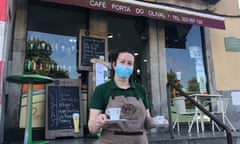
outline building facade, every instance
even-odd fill
[[[238,81],[240,77],[236,72],[240,67],[236,61],[239,59],[238,33],[239,27],[239,9],[237,0],[229,2],[225,0],[216,1],[212,0],[185,0],[181,1],[175,0],[171,0],[167,2],[159,0],[139,1],[129,1],[125,0],[113,1],[108,0],[102,1],[94,0],[84,1],[64,0],[60,1],[54,0],[28,1],[14,2],[10,0],[1,0],[0,21],[1,19],[0,44],[1,51],[0,58],[1,77],[0,118],[0,134],[8,141],[23,137],[23,130],[24,126],[22,123],[24,115],[22,108],[24,96],[24,86],[6,82],[5,77],[16,74],[36,73],[41,74],[45,67],[48,75],[55,78],[76,79],[88,87],[88,99],[91,94],[91,70],[86,69],[83,58],[87,54],[82,52],[81,36],[90,36],[103,38],[106,42],[104,46],[104,57],[106,61],[111,61],[111,54],[121,48],[130,48],[136,52],[136,60],[134,80],[144,84],[150,97],[151,107],[151,111],[153,115],[159,114],[168,115],[166,86],[167,80],[181,80],[181,86],[186,92],[193,93],[216,93],[221,94],[225,97],[231,98],[228,115],[237,130],[240,126],[240,124],[237,119],[240,110],[238,102],[240,96],[239,91]],[[42,49],[38,52],[47,52],[46,44],[50,44],[52,52],[50,58],[56,62],[51,64],[43,60],[39,63],[39,58],[33,57],[34,53],[29,54],[29,50],[34,49],[37,45],[36,49]],[[33,127],[33,131],[35,138],[40,138],[44,137],[45,110],[42,110]],[[45,98],[36,100],[43,101],[42,105],[36,107],[40,109],[45,109]],[[55,75],[49,75],[50,70]],[[96,52],[94,56],[100,57]],[[191,86],[197,83],[197,87]],[[108,36],[114,36],[110,39]]]

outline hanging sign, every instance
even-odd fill
[[[189,24],[197,25],[216,28],[221,29],[225,29],[224,18],[222,17],[204,13],[202,13],[194,11],[172,7],[161,5],[159,4],[140,1],[136,1],[122,0],[70,0],[41,0],[51,2],[63,4],[79,6],[88,8],[93,9],[107,11],[114,12],[127,15],[137,16],[141,16],[159,20],[173,21],[173,22]]]

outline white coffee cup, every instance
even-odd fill
[[[110,120],[119,120],[120,118],[121,108],[114,107],[106,109],[106,113],[109,117]]]
[[[155,126],[156,125],[164,125],[164,123],[165,117],[162,115],[158,115],[154,117],[153,118]]]

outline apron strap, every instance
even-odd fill
[[[132,89],[133,92],[136,99],[139,100],[139,98],[137,94],[135,89]]]
[[[135,89],[131,88],[132,92],[133,92],[134,96],[138,101],[139,99],[139,98],[137,94]],[[111,94],[112,92],[112,96],[111,96],[114,101],[116,95],[115,94],[115,90],[113,88]]]

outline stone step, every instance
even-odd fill
[[[226,132],[208,132],[202,133],[196,134],[198,133],[192,133],[191,135],[184,133],[179,133],[181,134],[175,133],[174,134],[174,138],[170,138],[169,132],[159,132],[155,133],[148,133],[148,136],[149,144],[227,144],[227,139],[225,133]],[[83,144],[96,144],[98,143],[98,139],[96,138],[69,138],[67,139],[61,139],[49,140],[50,144],[66,144],[66,143],[70,144],[74,143]],[[237,132],[233,132],[233,144],[240,144],[240,133],[238,130]]]

